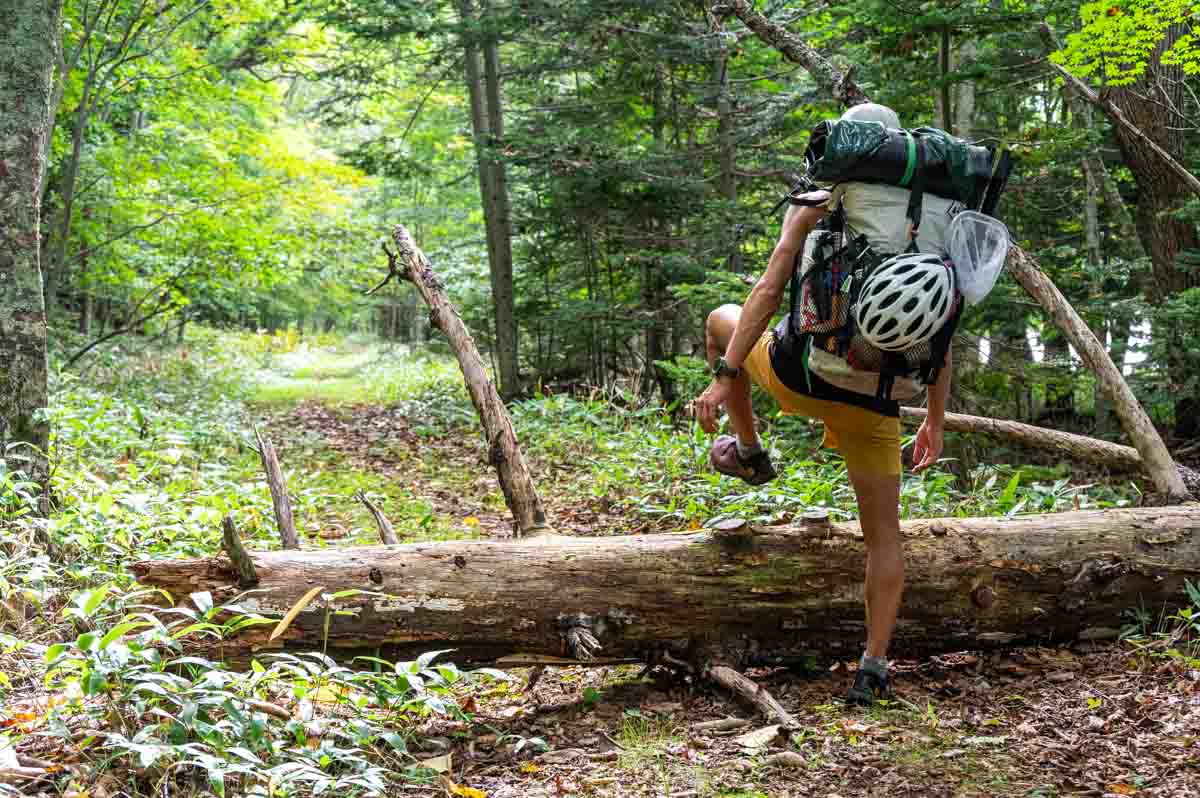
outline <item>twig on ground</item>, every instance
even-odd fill
[[[798,721],[780,705],[776,699],[763,687],[727,666],[709,666],[706,673],[709,678],[750,703],[768,719],[777,722],[790,732],[800,729]]]
[[[743,728],[750,725],[750,720],[740,718],[728,717],[722,719],[702,722],[694,725],[692,728],[699,731],[728,731]]]

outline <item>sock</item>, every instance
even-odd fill
[[[871,657],[864,653],[860,660],[860,669],[869,672],[882,676],[887,676],[888,662],[887,657]]]
[[[757,440],[750,444],[744,444],[739,437],[736,441],[737,454],[740,459],[744,460],[763,451],[761,443]]]

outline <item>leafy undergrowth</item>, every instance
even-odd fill
[[[1052,652],[1053,672],[1037,652],[992,659],[950,658],[908,667],[896,705],[866,715],[832,703],[848,675],[757,674],[803,722],[807,732],[776,747],[799,754],[786,769],[769,763],[771,754],[695,728],[699,721],[744,710],[712,694],[641,680],[629,668],[567,669],[549,673],[534,691],[523,690],[519,673],[457,670],[452,652],[400,664],[368,659],[341,666],[318,653],[262,657],[243,672],[197,655],[184,641],[216,641],[246,626],[281,622],[197,592],[164,611],[163,598],[137,587],[128,565],[142,558],[209,556],[218,551],[220,519],[231,514],[249,546],[277,546],[271,503],[252,442],[255,422],[278,444],[306,548],[374,540],[374,523],[353,497],[359,489],[380,503],[403,536],[422,540],[509,534],[504,509],[454,363],[443,356],[344,341],[299,342],[194,330],[185,347],[99,357],[83,375],[58,374],[54,394],[55,513],[43,522],[30,511],[38,499],[15,472],[0,475],[0,792],[83,796],[321,795],[537,795],[776,796],[810,794],[1063,795],[1096,789],[1117,794],[1177,795],[1196,773],[1196,673],[1190,616],[1176,619],[1169,637],[1151,635],[1154,619],[1135,618],[1136,647],[1098,653]],[[750,491],[706,471],[706,437],[652,408],[638,408],[623,396],[541,396],[516,404],[514,420],[558,531],[599,534],[692,529],[728,513],[774,524],[816,505],[847,515],[852,505],[840,459],[817,449],[815,431],[795,419],[774,420],[767,435],[787,469],[777,483]],[[1135,494],[1073,483],[1060,474],[995,466],[971,476],[967,490],[947,471],[904,481],[905,512],[912,516],[1017,512],[1121,504]]]
[[[802,418],[769,417],[763,441],[771,448],[781,476],[767,485],[751,487],[713,472],[707,461],[711,440],[694,422],[677,420],[657,405],[639,406],[631,396],[613,392],[586,396],[540,394],[509,406],[516,432],[557,532],[570,534],[599,535],[696,529],[734,515],[761,524],[785,523],[806,510],[825,508],[835,517],[855,517],[854,497],[840,454],[820,447],[820,425]],[[465,524],[496,536],[510,533],[503,497],[486,458],[486,448],[458,369],[451,357],[398,349],[355,353],[295,352],[277,359],[258,384],[254,398],[286,445],[297,447],[287,458],[304,469],[349,461],[356,473],[388,477],[375,486],[378,492],[421,538],[444,537]],[[1070,467],[982,465],[960,478],[945,462],[943,467],[903,478],[901,498],[902,517],[982,516],[1127,506],[1141,500],[1135,484],[1073,481]],[[360,515],[356,526],[347,515],[334,522],[369,538],[370,520]],[[354,492],[349,485],[336,493],[344,498]]]

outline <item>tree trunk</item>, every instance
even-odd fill
[[[93,94],[98,66],[93,62],[90,66],[83,85],[83,92],[75,113],[75,120],[72,135],[72,150],[64,169],[59,190],[61,204],[55,217],[50,236],[45,271],[45,301],[48,314],[54,314],[57,309],[59,287],[64,283],[67,255],[75,195],[82,156],[82,146],[90,115],[94,109]]]
[[[736,220],[737,216],[738,192],[736,169],[736,148],[734,142],[734,117],[733,102],[729,92],[728,71],[728,49],[722,28],[717,25],[716,32],[717,49],[713,65],[714,89],[718,120],[717,132],[720,176],[719,182],[721,194],[726,204],[722,217],[722,232],[728,252],[728,268],[731,272],[740,273],[744,270],[740,236]]]
[[[944,25],[940,28],[938,54],[938,65],[939,85],[934,101],[935,126],[954,134],[953,124],[952,91],[950,82],[951,62],[951,31],[949,25]]]
[[[516,654],[571,658],[588,655],[652,660],[665,649],[677,657],[699,648],[720,647],[744,664],[856,657],[864,641],[863,576],[865,553],[857,524],[818,524],[800,529],[772,527],[731,536],[708,532],[586,539],[555,537],[534,545],[489,541],[461,541],[292,552],[250,552],[260,589],[239,599],[240,606],[280,618],[315,586],[327,595],[356,589],[365,593],[314,602],[300,612],[282,637],[268,643],[271,626],[256,626],[218,645],[224,658],[240,662],[268,650],[322,648],[342,658],[369,651],[386,658],[407,658],[424,649],[453,648],[458,661],[486,661]],[[1000,519],[943,519],[904,522],[907,586],[894,641],[895,655],[911,656],[1003,645],[1116,637],[1123,611],[1139,606],[1155,614],[1185,602],[1184,581],[1200,570],[1200,507],[1081,512]],[[237,595],[231,564],[222,559],[139,562],[132,568],[142,583],[182,598],[195,591],[211,591],[218,604]],[[600,642],[599,652],[578,644],[584,631]]]
[[[953,95],[953,109],[954,131],[956,136],[969,140],[973,138],[975,123],[976,91],[976,81],[973,77],[961,80],[955,84]],[[954,67],[956,71],[973,65],[978,55],[978,44],[974,38],[965,38],[957,50]]]
[[[1043,364],[1049,369],[1045,385],[1045,398],[1044,405],[1035,419],[1040,423],[1051,423],[1055,426],[1062,424],[1069,425],[1073,423],[1075,416],[1075,378],[1074,369],[1070,354],[1070,348],[1064,336],[1058,330],[1050,329],[1042,337],[1044,357]]]
[[[495,251],[497,260],[493,272],[492,284],[496,334],[497,357],[500,371],[501,395],[507,399],[519,395],[522,390],[519,373],[519,345],[513,279],[512,230],[506,168],[499,154],[503,146],[504,138],[498,42],[495,36],[490,36],[484,44],[484,72],[486,92],[486,103],[490,135],[488,149],[491,159],[491,205],[496,216],[495,231],[497,237]],[[485,8],[491,4],[485,0]]]
[[[45,171],[53,70],[60,44],[61,2],[14,1],[8,4],[5,25],[0,27],[0,461],[7,459],[11,444],[27,444],[12,451],[22,458],[31,457],[32,468],[23,459],[7,465],[7,470],[27,470],[44,491],[48,486],[48,427],[41,413],[47,407],[48,393],[47,332],[40,258],[40,200]]]
[[[401,260],[404,275],[414,284],[430,309],[431,320],[447,337],[457,356],[472,401],[480,417],[489,446],[489,463],[496,467],[501,488],[520,534],[527,537],[549,533],[543,507],[521,453],[505,407],[487,375],[483,360],[462,320],[446,295],[444,287],[428,260],[416,245],[408,231],[402,226],[397,226],[391,235],[399,251],[393,258]]]
[[[495,353],[501,396],[507,399],[517,395],[520,391],[517,363],[517,341],[512,278],[511,231],[506,178],[502,162],[490,152],[502,136],[502,108],[500,104],[498,52],[495,42],[490,39],[485,43],[482,69],[474,32],[467,32],[465,42],[465,69],[478,164],[481,197],[487,237],[494,326]],[[466,25],[477,22],[473,0],[458,0],[460,18]]]
[[[93,321],[94,307],[94,299],[93,294],[89,291],[85,291],[80,300],[81,304],[78,326],[78,332],[85,336],[90,335]]]

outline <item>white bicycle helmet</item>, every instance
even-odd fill
[[[928,341],[949,319],[954,307],[955,281],[953,272],[937,254],[910,253],[892,257],[882,263],[866,279],[855,307],[855,319],[860,333],[868,343],[884,351],[902,351]]]

